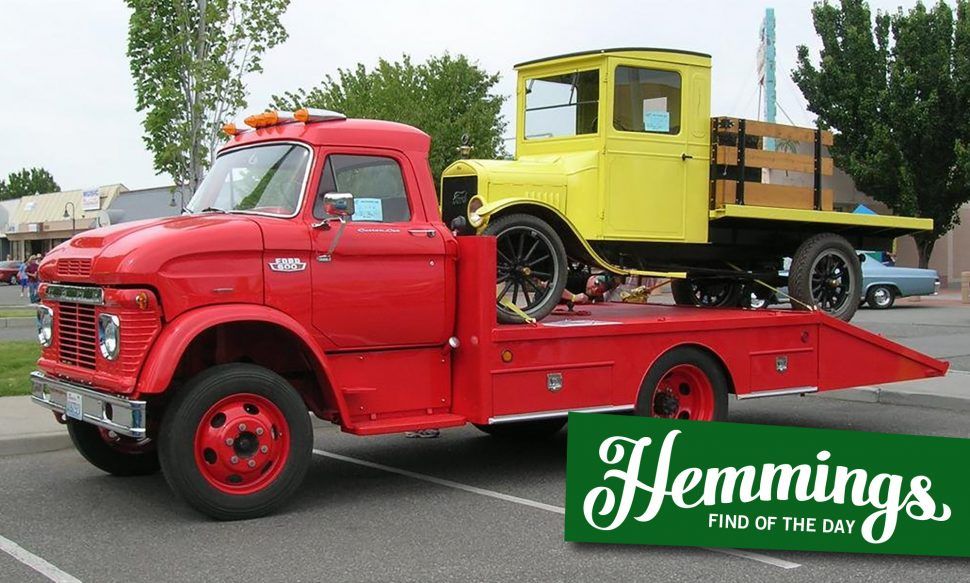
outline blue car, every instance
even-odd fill
[[[897,267],[891,264],[891,257],[883,252],[867,252],[859,252],[864,259],[862,263],[863,286],[859,305],[867,305],[874,309],[887,309],[893,306],[896,298],[923,295],[936,295],[939,291],[940,283],[938,271],[929,269]],[[752,294],[749,306],[755,308],[765,307],[770,304],[783,303],[788,301],[785,295],[780,298],[772,294],[768,300],[761,299]],[[786,279],[791,259],[787,258],[783,261],[785,269],[778,274]],[[787,287],[780,287],[781,294],[787,294]]]
[[[888,265],[881,260],[885,258],[883,253],[876,252],[864,252],[865,260],[862,264],[863,286],[862,300],[873,309],[887,309],[893,306],[896,298],[923,295],[933,295],[938,293],[940,284],[938,271],[930,269],[907,268]]]

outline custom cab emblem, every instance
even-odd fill
[[[306,263],[298,258],[277,258],[268,264],[270,269],[275,272],[296,272],[306,270]]]

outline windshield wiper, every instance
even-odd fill
[[[203,209],[199,212],[205,213],[206,212],[215,212],[219,213],[228,214],[229,211],[222,209],[214,207],[207,207]]]

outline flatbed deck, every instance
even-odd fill
[[[494,283],[495,261],[494,239],[483,237],[464,237],[460,239],[459,293],[458,348],[453,351],[452,369],[454,402],[451,411],[474,423],[489,424],[552,417],[571,411],[629,410],[634,407],[651,367],[666,353],[684,347],[694,347],[714,357],[727,375],[731,394],[738,398],[807,393],[944,375],[949,365],[816,311],[716,309],[650,304],[604,303],[581,307],[582,313],[555,313],[535,325],[495,325]]]

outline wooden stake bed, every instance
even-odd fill
[[[726,117],[712,118],[711,210],[720,209],[729,204],[794,209],[832,211],[834,207],[833,190],[821,188],[821,176],[831,176],[835,170],[831,158],[824,156],[822,147],[834,143],[831,132],[799,127]],[[809,174],[811,186],[769,184],[762,182],[762,168]],[[796,150],[799,142],[813,143],[813,155],[801,154],[786,149]],[[775,150],[764,149],[766,137],[775,139]]]

